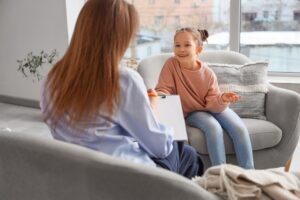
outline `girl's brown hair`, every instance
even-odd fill
[[[113,114],[115,107],[119,102],[119,64],[124,54],[135,34],[138,28],[138,15],[136,9],[130,4],[122,0],[88,0],[83,7],[79,14],[70,44],[63,58],[57,62],[49,73],[46,82],[47,94],[50,103],[51,111],[46,118],[51,117],[55,124],[66,115],[70,126],[75,127],[82,120],[91,120],[98,114],[100,110],[108,113],[110,117]]]
[[[174,41],[177,35],[178,34],[182,32],[187,32],[191,33],[194,38],[198,43],[198,45],[203,45],[203,42],[206,41],[209,36],[208,31],[204,29],[196,29],[188,27],[183,28],[179,29],[175,32],[174,39]]]

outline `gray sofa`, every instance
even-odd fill
[[[216,200],[221,198],[206,191],[191,181],[181,176],[163,169],[144,166],[117,159],[95,151],[80,146],[38,136],[31,134],[0,131],[0,199],[3,200],[109,200],[119,200],[123,199],[134,200],[208,200]]]
[[[300,131],[300,95],[295,92],[273,86],[274,85],[269,84],[268,89],[269,90],[266,96],[265,108],[266,120],[243,118],[244,121],[250,133],[250,136],[254,153],[254,160],[255,168],[259,169],[281,167],[285,165],[292,155],[298,142]],[[140,62],[137,70],[144,79],[145,83],[148,88],[154,88],[158,80],[159,74],[164,63],[172,54],[164,54],[152,56],[145,59]],[[205,62],[214,63],[237,64],[244,64],[251,61],[249,58],[237,52],[219,50],[221,51],[207,51],[200,54],[200,59]],[[189,143],[196,148],[204,162],[206,169],[211,165],[207,151],[204,135],[199,129],[193,127],[187,126],[187,128]],[[233,145],[227,134],[224,134],[225,146],[228,162],[236,164]]]

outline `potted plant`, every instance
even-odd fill
[[[58,56],[57,50],[55,48],[51,53],[46,53],[43,49],[39,54],[35,55],[33,52],[28,53],[26,57],[24,59],[18,60],[17,59],[18,65],[18,71],[21,71],[25,78],[26,77],[32,77],[33,82],[36,78],[38,82],[39,81],[43,78],[42,71],[44,65],[47,64],[53,64],[53,63],[56,59]]]

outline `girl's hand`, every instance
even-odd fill
[[[241,97],[235,93],[233,92],[225,92],[227,93],[223,93],[221,97],[224,102],[229,103],[234,103],[238,101],[238,99],[239,101]]]

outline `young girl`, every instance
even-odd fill
[[[197,58],[203,48],[203,41],[206,41],[209,33],[205,30],[198,30],[191,28],[183,28],[175,32],[174,41],[174,57],[167,60],[161,72],[158,84],[155,89],[160,94],[176,94],[180,95],[184,114],[186,118],[186,123],[191,126],[197,127],[203,131],[205,135],[209,154],[212,165],[218,165],[226,163],[225,151],[223,137],[223,127],[231,138],[234,144],[237,160],[240,166],[249,169],[254,167],[251,143],[247,129],[238,115],[227,106],[237,101],[241,98],[233,92],[222,93],[219,89],[216,76],[213,71]]]
[[[144,82],[137,72],[126,67],[120,67],[120,62],[131,41],[136,34],[138,27],[138,15],[136,9],[130,4],[122,0],[87,0],[78,17],[70,45],[62,59],[58,61],[48,74],[43,90],[41,101],[41,107],[46,122],[49,127],[54,138],[60,140],[84,146],[110,155],[125,160],[150,166],[159,166],[177,173],[189,178],[202,174],[203,170],[201,160],[198,159],[195,149],[182,143],[173,142],[173,129],[158,122],[151,107]]]

